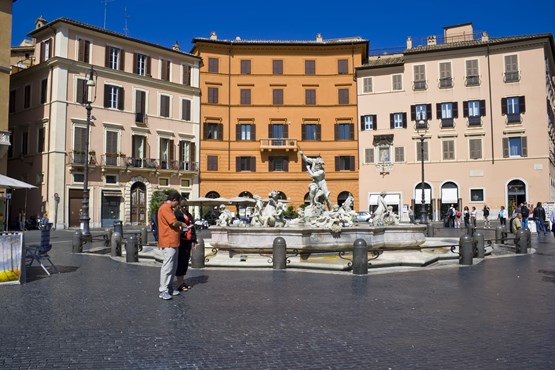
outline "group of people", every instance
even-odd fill
[[[513,219],[511,223],[511,231],[515,232],[522,228],[523,229],[529,228],[529,223],[530,219],[535,222],[536,232],[540,235],[547,235],[546,218],[546,212],[541,202],[537,202],[536,207],[534,207],[530,204],[522,203],[519,205],[514,205],[512,213]],[[555,237],[555,211],[552,211],[549,219],[552,231]]]
[[[193,216],[189,213],[188,208],[187,200],[182,198],[179,193],[175,192],[169,194],[166,200],[159,208],[157,212],[157,221],[158,245],[161,249],[163,254],[163,261],[160,272],[159,298],[169,300],[183,292],[187,291],[193,287],[186,284],[185,279],[192,248],[197,246],[197,242]]]

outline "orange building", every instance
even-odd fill
[[[259,196],[266,197],[271,190],[281,191],[280,197],[296,207],[306,202],[310,179],[300,154],[301,149],[307,157],[321,156],[325,163],[326,177],[332,203],[341,203],[350,194],[358,198],[358,163],[357,104],[355,68],[367,62],[369,42],[359,37],[325,40],[319,34],[313,41],[279,41],[219,40],[213,32],[210,38],[195,38],[191,53],[204,59],[200,71],[201,104],[200,183],[200,195],[211,197]]]

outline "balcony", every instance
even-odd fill
[[[468,125],[471,126],[481,126],[481,116],[469,116],[468,119]]]
[[[470,86],[479,86],[481,83],[479,76],[467,76],[465,80],[465,84],[467,87]]]
[[[260,151],[266,150],[270,151],[275,150],[283,150],[287,151],[291,150],[298,151],[297,143],[297,139],[279,138],[269,138],[267,139],[260,139]]]
[[[454,119],[452,118],[442,118],[441,121],[441,128],[454,128]]]
[[[138,124],[146,125],[147,123],[147,115],[143,113],[135,113],[135,122]]]
[[[418,91],[427,90],[427,84],[426,80],[421,80],[417,81],[413,81],[413,89],[414,91]]]
[[[109,167],[122,168],[126,166],[126,156],[123,154],[119,153],[105,153],[105,154],[101,156],[101,165],[104,167]]]
[[[448,78],[440,78],[439,81],[439,87],[440,89],[447,88],[452,88],[453,86],[453,79],[450,77],[446,77]]]
[[[520,79],[520,74],[517,70],[516,72],[505,72],[504,75],[504,82],[507,83],[514,82],[518,82]]]
[[[94,169],[98,163],[96,159],[96,152],[91,152],[87,155],[84,151],[74,150],[67,153],[68,157],[67,163],[72,169],[77,168],[81,168],[85,166],[86,160],[88,163],[89,169]]]
[[[507,123],[512,124],[521,123],[521,117],[520,113],[507,113]]]
[[[123,159],[124,161],[124,166],[128,172],[133,170],[140,171],[147,171],[159,173],[166,173],[191,172],[198,173],[198,162],[173,160],[164,160],[149,158],[128,157]]]

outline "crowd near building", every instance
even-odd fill
[[[192,50],[183,52],[177,44],[165,47],[63,17],[49,22],[40,17],[24,42],[12,48],[3,31],[0,37],[0,172],[37,187],[29,190],[0,193],[2,211],[15,221],[21,208],[29,215],[49,215],[58,228],[79,227],[85,183],[89,187],[90,227],[109,227],[116,219],[135,226],[148,224],[150,201],[155,190],[174,189],[188,198],[207,197],[267,196],[270,191],[278,190],[280,198],[296,208],[307,202],[309,177],[301,153],[309,157],[323,158],[331,202],[340,204],[352,194],[357,209],[373,210],[381,193],[405,221],[411,205],[419,215],[423,197],[430,220],[440,220],[452,203],[456,207],[489,205],[493,214],[502,206],[509,209],[518,204],[555,201],[555,46],[552,34],[494,38],[485,33],[475,34],[471,23],[444,28],[442,36],[429,36],[423,44],[408,38],[402,51],[373,53],[368,41],[356,36],[329,40],[320,35],[305,41],[219,39],[215,32],[206,38],[194,38]],[[11,27],[9,10],[0,9],[2,29]]]

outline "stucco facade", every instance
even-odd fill
[[[501,205],[510,210],[514,204],[555,201],[554,153],[555,141],[554,57],[553,36],[549,34],[491,39],[487,34],[473,35],[471,24],[445,28],[442,38],[429,37],[425,45],[415,46],[409,37],[404,53],[371,57],[367,64],[357,69],[358,100],[359,112],[360,170],[359,189],[362,209],[373,208],[378,194],[386,191],[388,202],[406,216],[405,210],[413,204],[418,219],[421,201],[421,183],[420,134],[424,135],[425,197],[430,217],[439,220],[450,205],[476,207],[479,213],[486,203],[496,217]],[[426,132],[417,130],[418,120],[428,125]]]
[[[30,33],[35,42],[33,65],[12,75],[11,91],[14,109],[10,116],[10,128],[13,132],[15,146],[8,163],[11,176],[36,185],[37,189],[13,197],[12,215],[16,215],[19,208],[26,208],[28,216],[47,214],[57,227],[78,227],[83,196],[84,167],[87,160],[90,201],[89,211],[91,227],[111,226],[113,220],[142,225],[148,223],[148,206],[154,189],[173,188],[189,196],[198,196],[198,143],[200,106],[199,69],[200,59],[179,49],[163,47],[68,19],[61,18],[49,23],[39,19],[35,30]],[[92,118],[88,135],[85,104],[92,100]],[[94,69],[93,79],[96,88],[86,91],[92,65]],[[89,140],[89,153],[84,151],[87,136]]]

